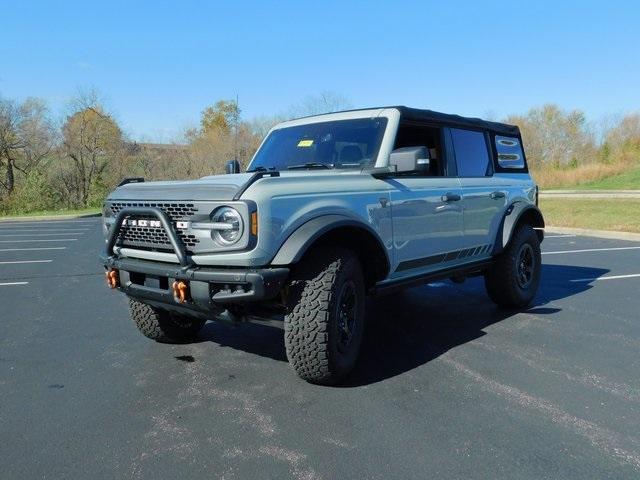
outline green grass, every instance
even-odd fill
[[[0,219],[4,218],[19,217],[53,216],[60,215],[89,215],[101,213],[101,209],[97,208],[87,208],[85,209],[69,209],[51,210],[37,211],[25,213],[0,214]]]
[[[540,198],[540,208],[544,216],[546,225],[569,227],[632,232],[640,233],[640,199],[570,199],[564,198],[556,199]]]
[[[574,189],[615,190],[633,190],[640,189],[640,167],[635,167],[621,174],[603,178],[599,180],[576,185],[569,188]]]

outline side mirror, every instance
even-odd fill
[[[227,174],[231,174],[240,173],[240,165],[238,161],[236,160],[230,160],[226,162],[225,167],[225,173]]]
[[[415,147],[405,147],[396,149],[391,152],[389,159],[389,166],[393,169],[395,169],[395,173],[407,173],[411,172],[422,173],[426,173],[429,171],[430,161],[429,150],[424,146],[417,146]]]

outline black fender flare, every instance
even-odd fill
[[[496,237],[493,252],[494,255],[502,252],[511,240],[516,227],[521,220],[525,220],[535,228],[540,242],[543,240],[545,223],[542,213],[536,205],[525,202],[514,202],[506,210]]]
[[[289,265],[298,262],[303,256],[311,245],[322,236],[331,231],[341,227],[355,227],[366,231],[375,238],[379,246],[384,253],[388,269],[390,264],[384,244],[377,233],[369,225],[343,215],[333,214],[327,214],[309,220],[297,228],[283,243],[270,263],[272,265]]]

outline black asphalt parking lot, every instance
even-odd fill
[[[543,283],[533,308],[521,313],[499,309],[486,298],[480,278],[457,285],[445,281],[371,301],[364,351],[354,374],[341,387],[317,387],[299,380],[287,365],[281,331],[258,325],[231,326],[209,322],[195,344],[161,345],[145,339],[131,323],[124,295],[107,290],[97,256],[102,243],[99,218],[60,221],[0,223],[0,479],[63,478],[325,479],[348,478],[634,479],[640,477],[640,298],[640,243],[550,234],[543,244]]]

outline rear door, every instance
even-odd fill
[[[471,249],[466,258],[472,261],[488,255],[495,240],[495,236],[507,205],[507,190],[497,182],[493,175],[492,150],[489,143],[489,134],[482,131],[453,128],[449,128],[446,133],[450,136],[451,153],[455,161],[459,180],[461,185],[464,229],[464,245],[466,249]]]

